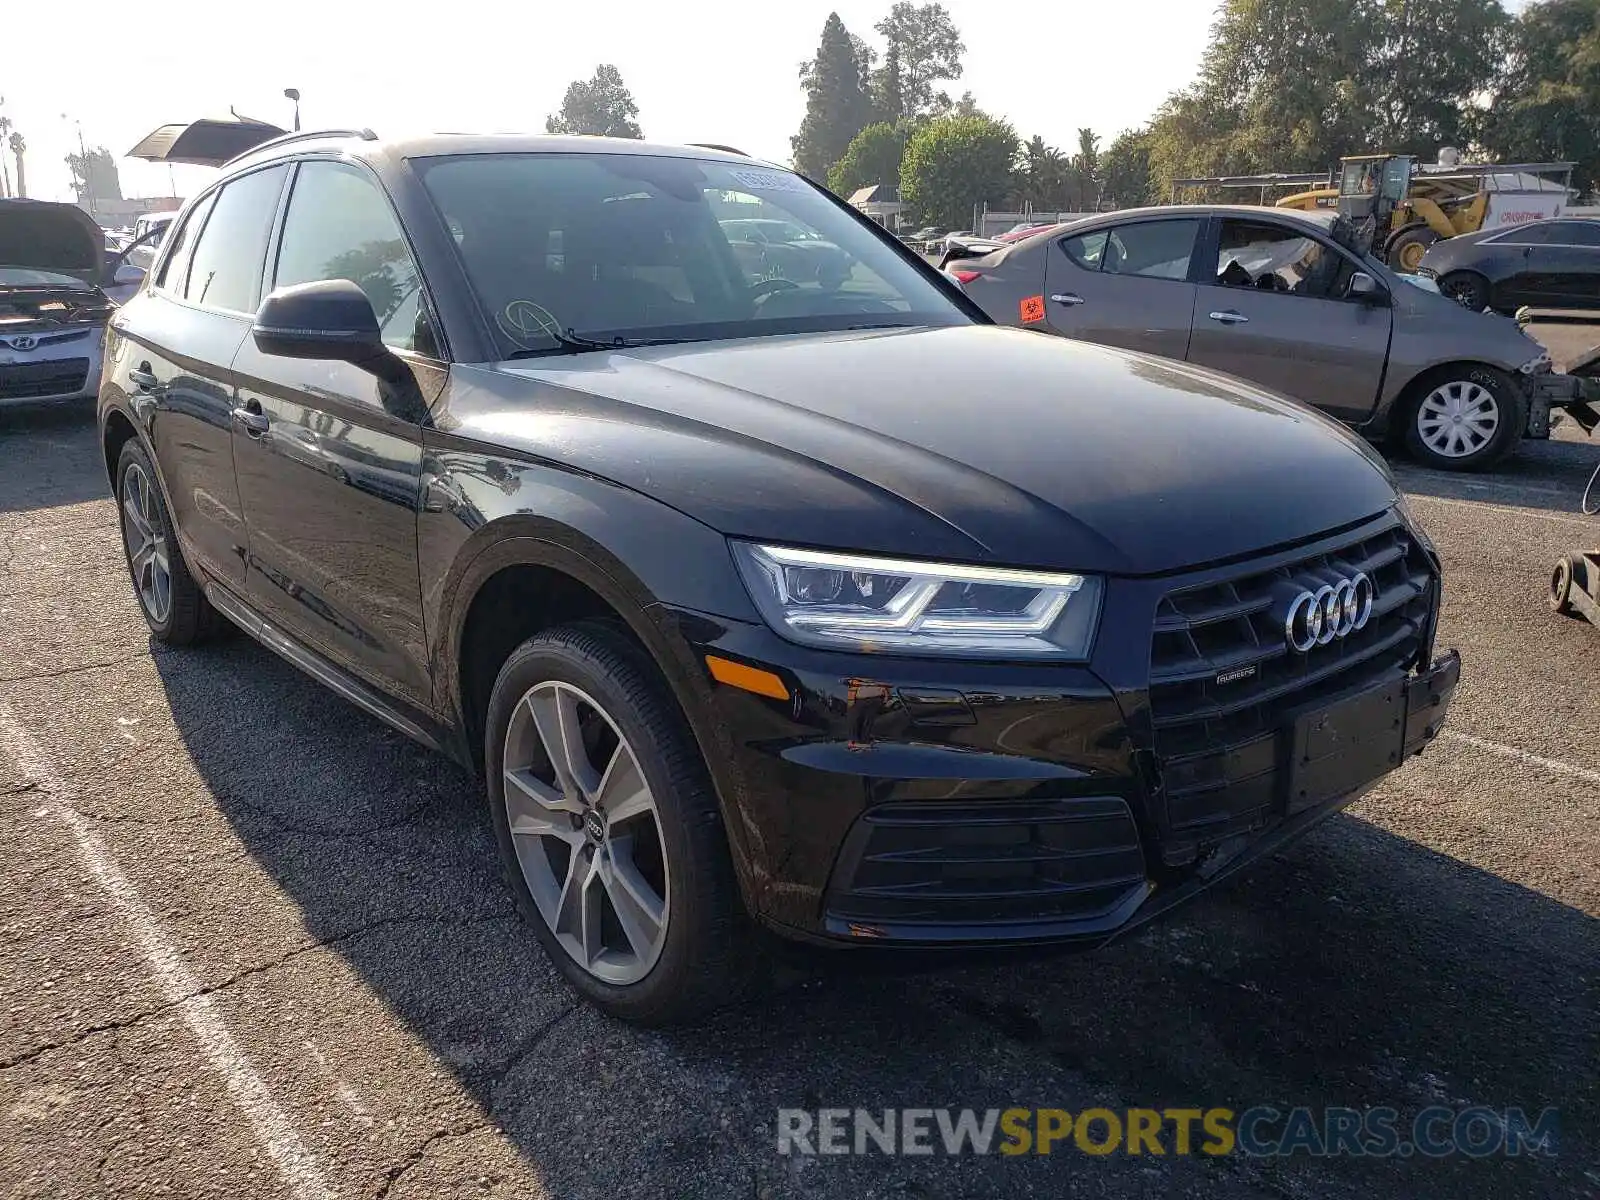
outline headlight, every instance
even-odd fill
[[[1102,589],[1099,577],[864,557],[857,555],[735,542],[732,550],[758,610],[777,633],[799,643],[836,649],[958,657],[1087,659],[1092,646]]]

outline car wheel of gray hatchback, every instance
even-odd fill
[[[1413,455],[1426,465],[1448,470],[1469,471],[1485,469],[1504,456],[1519,439],[1524,413],[1514,384],[1500,373],[1481,367],[1459,367],[1437,374],[1419,387],[1408,411],[1406,442]]]
[[[515,900],[553,962],[574,988],[614,1016],[661,1024],[691,1018],[740,997],[758,971],[747,941],[748,927],[717,805],[699,750],[653,666],[630,639],[606,625],[575,624],[540,633],[517,648],[502,668],[490,698],[485,731],[485,766],[493,821]]]

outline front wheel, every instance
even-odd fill
[[[1408,274],[1416,272],[1427,249],[1439,240],[1439,235],[1425,225],[1402,231],[1389,246],[1387,257],[1388,264],[1395,271]]]
[[[1494,465],[1519,442],[1526,419],[1526,405],[1515,385],[1505,374],[1488,367],[1464,366],[1447,369],[1430,377],[1416,392],[1405,411],[1405,441],[1413,457],[1426,466],[1453,471],[1481,471]]]
[[[1442,295],[1475,312],[1481,312],[1489,307],[1490,291],[1487,281],[1483,277],[1467,270],[1448,274],[1439,281],[1439,290]]]
[[[718,808],[703,760],[675,703],[639,646],[607,625],[576,624],[544,632],[519,645],[502,667],[491,694],[485,726],[485,760],[492,819],[514,898],[553,963],[577,992],[613,1016],[646,1024],[666,1024],[694,1018],[739,997],[754,978],[748,928]]]

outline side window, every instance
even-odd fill
[[[1560,244],[1570,246],[1600,246],[1600,222],[1577,220],[1558,222],[1553,228],[1556,234],[1554,240]]]
[[[263,258],[287,168],[279,165],[246,175],[222,186],[194,249],[184,296],[191,302],[208,307],[249,314],[254,311]]]
[[[1060,244],[1071,260],[1088,271],[1096,271],[1100,269],[1104,250],[1109,234],[1105,229],[1063,239]]]
[[[1219,286],[1245,288],[1318,298],[1341,297],[1349,275],[1346,258],[1311,235],[1271,223],[1226,218],[1221,225],[1216,281]]]
[[[1102,257],[1101,271],[1105,273],[1184,281],[1187,277],[1200,223],[1192,218],[1141,222],[1116,227],[1111,230]]]
[[[311,160],[301,165],[293,186],[282,235],[273,286],[277,288],[322,280],[346,279],[360,287],[372,303],[385,343],[394,348],[436,356],[437,350],[419,298],[420,280],[399,226],[380,188],[360,169],[339,163]]]
[[[172,248],[156,281],[156,287],[167,289],[179,295],[183,293],[191,254],[196,237],[202,228],[215,200],[216,192],[204,198],[196,205],[175,235]],[[153,240],[164,240],[164,235]]]
[[[1548,224],[1532,224],[1512,230],[1509,235],[1497,240],[1509,245],[1544,245],[1561,239],[1552,237],[1552,227]]]

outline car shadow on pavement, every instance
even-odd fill
[[[1091,1183],[1108,1194],[1507,1197],[1583,1193],[1582,1163],[1595,1161],[1595,964],[1600,961],[1600,924],[1579,911],[1347,816],[1165,922],[1091,956],[950,960],[939,971],[909,974],[890,963],[810,953],[804,982],[691,1029],[632,1030],[578,1005],[513,914],[478,787],[459,769],[381,726],[241,636],[201,651],[157,651],[155,661],[188,755],[240,842],[300,911],[311,937],[333,949],[464,1090],[557,1196],[1058,1196]],[[1562,1108],[1560,1157],[1470,1160],[1093,1158],[1063,1146],[1052,1156],[780,1158],[775,1149],[778,1107],[1155,1107],[1389,1105],[1406,1114],[1432,1104]]]
[[[106,497],[109,490],[95,432],[94,402],[82,401],[69,405],[0,407],[0,464],[7,468],[0,472],[0,513],[69,505]]]

